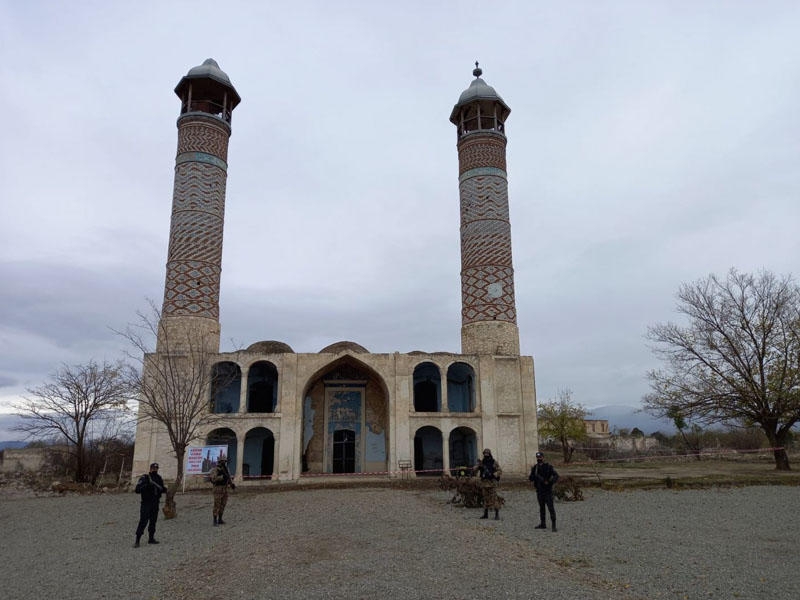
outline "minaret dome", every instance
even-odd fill
[[[201,112],[218,116],[230,124],[232,110],[238,105],[241,99],[226,73],[220,69],[216,61],[209,57],[201,65],[194,67],[183,77],[175,88],[175,92],[182,101],[181,114],[193,112]]]
[[[476,68],[472,71],[475,78],[470,85],[460,96],[451,113],[450,120],[457,128],[458,138],[475,131],[492,131],[503,134],[505,122],[511,111],[498,93],[481,78],[482,72],[476,60]]]

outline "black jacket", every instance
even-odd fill
[[[538,463],[532,467],[529,479],[533,484],[537,492],[544,492],[551,491],[553,485],[558,481],[559,476],[551,464],[545,462]]]
[[[158,473],[147,473],[140,477],[135,488],[135,493],[140,494],[142,503],[153,502],[158,503],[162,494],[166,491],[163,480]]]

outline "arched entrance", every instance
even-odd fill
[[[442,474],[443,462],[443,454],[442,433],[438,428],[431,426],[424,426],[417,430],[414,439],[414,466],[417,476],[439,476]]]
[[[248,431],[245,437],[243,461],[243,478],[248,479],[265,478],[270,480],[274,472],[275,442],[273,433],[269,429],[258,427]]]
[[[467,427],[459,427],[451,431],[449,438],[449,443],[450,469],[454,475],[464,467],[473,467],[477,462],[477,437],[474,431]]]
[[[319,371],[309,381],[304,394],[303,413],[303,438],[302,445],[303,473],[375,473],[388,472],[388,393],[383,379],[370,367],[348,355],[338,359]]]

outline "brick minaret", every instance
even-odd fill
[[[457,144],[459,159],[460,214],[461,218],[462,354],[475,354],[519,355],[519,335],[516,323],[516,315],[507,184],[505,121],[511,111],[500,96],[480,77],[482,72],[477,63],[473,74],[476,78],[461,95],[450,116],[450,121],[457,126]]]
[[[172,348],[188,339],[200,340],[207,351],[219,352],[219,301],[228,144],[231,133],[231,113],[241,100],[227,76],[213,59],[207,59],[202,65],[192,68],[176,87],[174,92],[181,98],[181,113],[177,121],[178,139],[169,245],[159,345],[163,345],[162,335],[169,335]]]

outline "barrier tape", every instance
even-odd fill
[[[667,454],[645,455],[584,461],[573,461],[568,464],[572,466],[587,465],[593,465],[598,463],[639,462],[656,461],[660,459],[673,459],[702,457],[745,454],[750,453],[766,453],[786,449],[782,447],[770,448],[748,449],[741,450],[723,449],[715,451],[702,451],[698,454],[693,453],[683,454]],[[439,474],[456,471],[461,471],[466,468],[462,466],[448,469],[436,469],[420,470],[408,469],[381,471],[342,473],[301,473],[300,478],[327,477],[350,477],[384,475],[426,474],[424,473]],[[604,448],[585,448],[579,447],[574,450],[591,451],[602,451]],[[470,470],[471,466],[465,469]]]
[[[443,469],[415,470],[410,468],[396,471],[381,471],[363,472],[341,473],[305,473],[301,474],[300,478],[313,477],[334,477],[339,476],[350,477],[359,476],[380,475],[384,475],[420,473],[437,473],[442,474],[447,470]],[[449,469],[453,471],[458,469]]]
[[[715,451],[701,451],[698,453],[641,455],[637,456],[590,460],[581,462],[570,462],[569,465],[590,465],[598,463],[611,462],[639,462],[656,461],[660,459],[668,459],[689,458],[730,455],[762,453],[774,452],[780,450],[786,450],[782,447],[769,448],[749,449],[738,450],[730,449],[722,449]],[[575,448],[575,450],[592,451],[602,451],[604,448]]]

